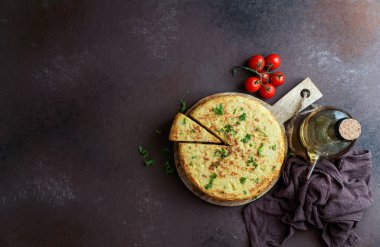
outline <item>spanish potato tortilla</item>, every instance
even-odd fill
[[[282,165],[285,153],[285,140],[280,126],[269,110],[251,98],[240,95],[218,95],[202,103],[192,110],[189,115],[213,134],[219,137],[226,145],[216,145],[193,143],[179,143],[179,156],[182,167],[188,178],[199,190],[216,199],[224,201],[236,201],[254,198],[267,190],[278,176]]]

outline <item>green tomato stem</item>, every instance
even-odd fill
[[[234,66],[233,73],[234,78],[236,74],[236,70],[239,69],[241,69],[249,71],[254,73],[258,75],[259,75],[260,79],[260,85],[264,84],[262,82],[262,73],[260,73],[256,70],[254,70],[248,67],[242,66],[236,66],[235,68]]]

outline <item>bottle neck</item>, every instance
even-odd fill
[[[334,124],[331,124],[327,129],[327,134],[331,140],[336,141],[345,141],[339,134],[338,128],[339,130],[339,123],[340,125],[339,121]]]

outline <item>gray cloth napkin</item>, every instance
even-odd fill
[[[358,221],[362,218],[363,212],[373,201],[369,185],[372,164],[370,150],[352,151],[334,161],[322,160],[318,163],[310,179],[305,180],[309,166],[306,162],[299,158],[289,158],[283,166],[282,177],[276,187],[263,197],[245,207],[243,213],[247,229],[250,236],[252,247],[263,246],[279,246],[290,237],[297,230],[306,230],[314,227],[322,230],[322,237],[327,246],[334,247],[355,246],[360,239],[353,231]]]

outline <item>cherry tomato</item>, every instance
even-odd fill
[[[265,63],[266,67],[270,70],[274,70],[278,68],[279,67],[281,63],[281,59],[280,59],[279,55],[275,54],[269,54],[265,59]]]
[[[280,86],[284,83],[285,79],[285,77],[283,73],[277,71],[270,75],[270,83],[274,85],[275,86]]]
[[[261,76],[262,74],[262,83],[264,84],[269,83],[270,77],[269,73],[263,72],[262,72]]]
[[[255,55],[251,57],[248,62],[248,67],[254,70],[259,71],[263,70],[265,66],[265,61],[263,56],[261,55]]]
[[[268,83],[269,84],[262,85],[262,87],[261,87],[259,92],[262,98],[267,99],[268,99],[274,96],[275,94],[276,89],[275,88],[272,84]]]
[[[245,89],[249,92],[256,92],[261,88],[260,79],[256,77],[249,77],[245,82]]]

